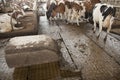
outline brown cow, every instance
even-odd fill
[[[83,2],[81,1],[73,1],[72,7],[72,11],[71,20],[72,22],[77,21],[77,25],[79,25],[79,21],[83,21],[83,19],[81,18],[85,17],[85,7]]]
[[[62,20],[63,19],[65,10],[65,4],[63,0],[59,0],[61,1],[58,1],[58,5],[56,7],[52,12],[52,17],[58,16],[56,15],[59,14],[59,16]]]
[[[72,0],[65,0],[65,17],[67,21],[70,21],[72,12],[72,8],[73,2]]]
[[[71,1],[67,0],[65,2],[65,15],[67,22],[73,22],[71,23],[75,22],[76,23],[77,21],[77,25],[79,25],[79,21],[84,20],[80,17],[85,17],[85,10],[86,12],[85,8],[84,3],[83,1],[73,0],[75,1],[69,0]]]
[[[56,8],[57,4],[58,3],[54,0],[48,0],[47,5],[47,12],[46,13],[47,19],[50,19],[54,16],[51,15],[53,10]]]

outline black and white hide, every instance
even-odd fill
[[[100,32],[101,32],[103,27],[106,28],[107,28],[107,33],[105,37],[105,40],[107,38],[107,34],[110,32],[114,19],[116,11],[116,8],[113,7],[113,5],[105,4],[97,3],[94,8],[93,10],[92,17],[93,15],[94,29],[93,29],[95,33],[96,29],[97,23],[99,26],[98,38],[100,36]]]

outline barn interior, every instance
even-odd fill
[[[120,1],[118,0],[101,0],[101,3],[105,3],[113,5],[116,9],[115,20],[112,26],[112,28],[110,32],[107,37],[106,41],[104,41],[104,37],[106,36],[106,30],[102,30],[101,34],[99,38],[97,38],[98,33],[98,26],[95,34],[92,29],[94,25],[84,21],[79,23],[79,26],[75,23],[66,23],[66,21],[61,19],[53,20],[51,21],[47,19],[46,14],[47,8],[46,10],[47,2],[49,0],[0,0],[0,55],[0,80],[120,80],[120,5]],[[23,28],[18,30],[12,29],[11,29],[7,32],[1,32],[2,28],[1,29],[2,22],[6,26],[7,22],[8,22],[6,18],[4,23],[3,21],[4,19],[4,14],[10,14],[14,12],[14,10],[22,10],[17,5],[17,8],[15,4],[18,4],[22,6],[25,4],[29,5],[29,9],[25,7],[24,13],[25,11],[25,15],[19,19],[17,23],[18,25],[14,27],[20,28],[22,26]],[[41,37],[39,36],[44,35],[50,37],[51,42],[53,41],[53,43],[50,43],[48,39],[43,39],[42,43],[37,43],[37,45],[34,44],[35,42],[28,44],[27,43],[24,47],[23,45],[17,50],[15,46],[14,48],[15,43],[13,43],[12,47],[10,42],[18,37],[23,38],[22,40],[17,40],[16,44],[23,44],[20,41],[26,42],[31,40],[32,41],[36,40],[37,36]],[[44,46],[43,42],[46,42],[50,44],[54,46]],[[46,55],[45,54],[42,50],[47,50]],[[30,45],[29,49],[26,48],[26,45]],[[29,37],[34,37],[33,40],[28,38]],[[37,54],[41,54],[42,55],[37,55]],[[41,47],[42,45],[42,48],[38,48]],[[24,7],[21,8],[23,9]],[[20,21],[20,26],[19,24]]]

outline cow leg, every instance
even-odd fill
[[[65,14],[63,12],[62,15],[63,20],[65,20]]]
[[[95,33],[96,29],[96,21],[94,19],[94,24],[93,33]]]
[[[107,37],[111,29],[113,22],[114,18],[113,16],[110,20],[110,24],[108,28],[107,27],[107,32],[105,37],[104,40],[105,42],[107,39]]]
[[[57,19],[59,19],[59,13],[57,13],[55,17]]]
[[[77,18],[77,24],[79,27],[79,18]]]
[[[73,25],[74,15],[71,16],[71,17],[70,23],[71,22]]]
[[[72,22],[73,22],[74,16],[74,12],[73,12],[69,21]]]
[[[60,15],[60,19],[63,19],[63,16],[61,12]]]
[[[65,6],[65,10],[64,14],[66,21],[68,18],[68,14],[67,16],[68,10],[67,6]]]
[[[71,19],[71,8],[68,12],[68,19],[66,20],[70,21]]]
[[[108,35],[111,29],[111,22],[110,25],[107,29],[107,31],[106,35],[104,39],[105,42],[106,40]]]
[[[77,14],[77,24],[79,27],[79,22],[82,22],[81,13],[80,15],[81,11],[80,10]]]
[[[66,21],[67,19],[67,15],[65,14],[67,14],[66,10],[64,14]]]
[[[66,13],[67,17],[67,21],[71,20],[70,19],[70,12],[69,10],[67,15]]]
[[[79,21],[80,23],[81,19],[79,15],[77,15],[77,24],[79,27]]]
[[[103,24],[102,20],[100,20],[99,25],[99,30],[97,38],[99,38],[100,34],[102,30],[102,24]]]
[[[69,23],[71,16],[71,10],[69,8],[68,11],[66,14],[67,20],[67,25]]]
[[[107,30],[107,33],[109,33],[111,29],[114,19],[114,17],[111,17],[110,22],[110,24]]]
[[[73,10],[71,20],[73,24],[76,20],[78,22],[76,22],[79,27],[79,19],[77,11],[74,9]]]
[[[67,9],[64,13],[65,22],[67,22],[68,17],[67,12],[68,14]]]

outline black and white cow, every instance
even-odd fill
[[[105,39],[107,38],[107,34],[110,32],[112,24],[113,24],[114,19],[116,11],[116,8],[113,7],[113,5],[98,3],[97,3],[94,8],[93,10],[92,17],[93,15],[94,28],[94,32],[95,32],[97,24],[99,24],[99,29],[98,38],[100,36],[100,32],[101,32],[103,27],[107,28],[107,33]]]

